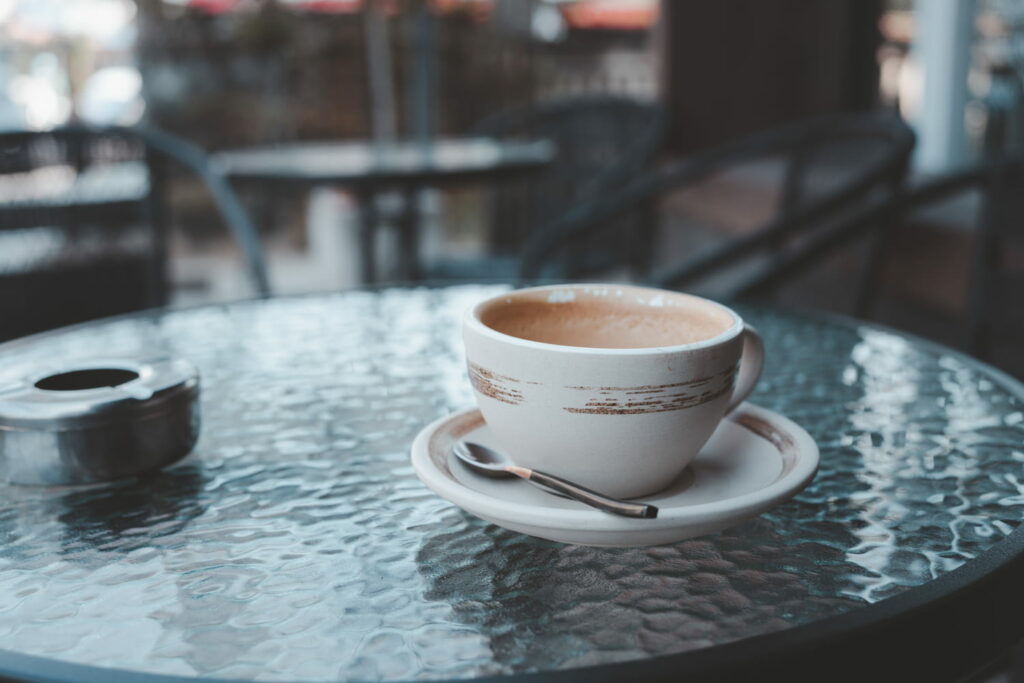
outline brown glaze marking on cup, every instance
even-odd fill
[[[565,411],[578,414],[625,415],[665,412],[692,408],[716,399],[733,390],[733,382],[729,381],[718,390],[695,393],[682,392],[657,396],[647,395],[648,400],[635,400],[635,398],[617,399],[606,395],[599,398],[589,400],[583,407],[562,407]]]
[[[654,393],[673,388],[684,387],[697,387],[705,385],[716,379],[735,375],[738,368],[738,363],[722,371],[713,375],[680,382],[656,385],[645,385],[629,387],[603,386],[599,387],[589,386],[567,386],[564,388],[572,390],[608,392],[643,393]]]
[[[675,411],[696,407],[720,397],[733,389],[737,367],[736,364],[726,370],[707,377],[668,384],[631,387],[596,387],[573,386],[565,388],[591,393],[591,398],[582,406],[563,406],[563,410],[574,414],[630,415]],[[690,389],[666,393],[671,389]],[[720,386],[707,388],[720,382]],[[704,391],[695,392],[696,388]]]
[[[510,385],[521,383],[517,379],[495,373],[473,363],[468,363],[469,378],[474,389],[481,394],[497,401],[511,405],[520,405],[523,401],[523,393]]]

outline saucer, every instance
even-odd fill
[[[435,493],[476,516],[506,529],[564,543],[612,547],[660,545],[719,531],[756,516],[794,496],[810,482],[818,468],[819,450],[808,433],[790,420],[767,409],[744,403],[721,423],[696,459],[669,488],[641,499],[660,507],[656,519],[632,519],[598,511],[572,500],[555,496],[517,478],[489,479],[474,473],[456,459],[451,451],[456,440],[465,439],[500,449],[478,410],[469,409],[439,419],[423,429],[412,444],[411,461],[419,479]]]

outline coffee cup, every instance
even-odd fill
[[[568,284],[514,290],[478,303],[464,317],[463,332],[468,370],[478,406],[497,442],[517,464],[555,474],[611,496],[630,498],[652,494],[670,485],[697,455],[723,418],[751,393],[763,368],[764,346],[759,334],[730,309],[713,301],[687,294],[626,285]]]

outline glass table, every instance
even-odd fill
[[[0,345],[3,372],[21,374],[34,363],[160,351],[189,358],[201,369],[203,430],[194,454],[163,472],[139,479],[89,487],[37,488],[0,485],[0,677],[74,681],[236,679],[277,681],[436,680],[530,674],[529,680],[661,680],[852,676],[871,671],[886,678],[949,679],[1020,638],[1022,535],[1015,531],[1024,513],[1024,391],[1018,382],[951,351],[866,324],[755,307],[738,308],[765,336],[769,362],[753,400],[803,424],[821,445],[822,468],[808,489],[765,515],[723,533],[656,548],[606,549],[560,545],[490,526],[433,495],[414,476],[407,451],[418,429],[443,414],[473,404],[462,356],[459,324],[462,310],[501,287],[476,286],[368,290],[140,314],[75,327]]]
[[[478,137],[378,143],[367,141],[306,141],[226,151],[215,156],[216,163],[232,181],[268,187],[284,186],[305,188],[331,186],[353,191],[358,202],[361,225],[359,237],[363,283],[372,283],[377,280],[375,239],[379,220],[376,198],[380,192],[400,189],[405,195],[405,208],[400,223],[399,251],[402,281],[414,281],[420,278],[419,257],[419,216],[415,195],[420,189],[446,187],[468,183],[497,183],[541,170],[555,159],[556,147],[548,140],[502,140]]]

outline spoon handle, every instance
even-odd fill
[[[634,518],[657,518],[658,508],[652,505],[639,503],[633,503],[608,497],[589,489],[556,476],[535,470],[527,470],[529,474],[527,480],[531,482],[557,491],[565,495],[595,508],[611,513]]]

